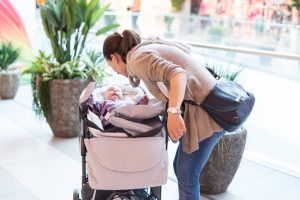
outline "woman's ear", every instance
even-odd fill
[[[111,56],[111,60],[114,62],[117,62],[118,61],[118,57],[114,54],[109,55]]]
[[[119,54],[115,53],[113,54],[111,54],[111,58],[113,62],[118,63],[120,62],[121,56],[120,58]]]

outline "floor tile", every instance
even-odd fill
[[[216,195],[211,195],[201,194],[202,199],[203,198],[202,200],[206,200],[204,199],[211,200],[242,200],[242,199],[229,192],[224,192],[224,193]]]
[[[4,179],[10,176],[11,176],[1,165],[0,167],[0,179]]]
[[[244,200],[260,200],[265,199],[285,191],[294,187],[300,184],[299,179],[294,177],[289,176],[285,174],[277,172],[278,171],[269,170],[269,171],[266,175],[240,184],[230,185],[228,189],[228,193],[229,192]]]
[[[230,185],[234,187],[246,182],[248,182],[255,179],[260,178],[268,174],[270,170],[264,167],[254,163],[245,159],[242,159],[239,167]]]
[[[43,136],[45,137],[40,137],[41,140],[50,145],[54,147],[60,151],[60,152],[64,153],[79,162],[81,162],[81,156],[80,149],[79,138],[78,137],[72,138],[61,138],[53,136]]]
[[[65,179],[57,182],[45,185],[41,187],[38,187],[30,188],[30,191],[39,197],[39,199],[44,200],[63,200],[72,199],[74,189],[79,189],[81,184],[81,174],[77,174],[77,176],[73,176],[75,177],[70,179]]]
[[[9,120],[8,120],[0,115],[0,128],[1,126],[0,134],[1,138],[0,142],[1,146],[4,142],[5,143],[20,140],[32,137],[32,135],[21,127]]]
[[[20,104],[30,109],[32,109],[32,105],[33,99],[31,89],[31,85],[29,84],[24,84],[19,87],[18,92],[17,92],[15,97],[14,100],[15,101]]]
[[[45,119],[41,120],[38,119],[38,118],[33,112],[30,108],[25,107],[22,105],[13,100],[8,100],[6,101],[0,101],[0,116],[6,119],[22,128],[31,134],[35,136],[38,136],[53,135],[51,130],[49,126],[45,121]],[[8,128],[11,126],[5,126]]]
[[[29,188],[35,187],[37,186],[41,186],[55,182],[62,181],[62,180],[74,177],[81,176],[81,166],[78,162],[67,156],[61,153],[55,155],[47,156],[43,158],[26,161],[19,163],[11,165],[6,165],[2,167],[9,172],[13,176],[24,185]]]
[[[37,196],[30,192],[26,190],[22,191],[21,191],[6,195],[0,196],[0,200],[42,200],[37,197]]]
[[[162,199],[165,200],[174,200],[178,199],[178,189],[177,184],[168,184],[164,186],[162,186]]]
[[[17,140],[14,142],[12,142],[1,144],[0,149],[0,163],[1,165],[5,165],[19,162],[28,160],[33,159],[51,156],[51,155],[55,155],[60,152],[59,151],[53,147],[49,145],[38,139],[32,138],[28,138],[30,139]]]
[[[177,179],[174,172],[173,167],[173,162],[175,155],[177,149],[178,143],[174,143],[170,140],[169,140],[168,144],[168,148],[169,164],[169,169],[168,167],[169,173],[169,177],[171,177],[175,180]]]
[[[299,200],[300,198],[300,186],[296,187],[294,187],[290,189],[283,192],[277,194],[265,200],[285,200],[283,199],[290,200]]]
[[[201,200],[215,200],[213,198],[204,196],[200,196],[201,198]]]
[[[22,184],[15,178],[12,176],[8,176],[8,177],[0,179],[0,200],[2,195],[6,195],[22,191],[26,190],[26,187]]]

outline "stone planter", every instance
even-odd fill
[[[208,194],[217,194],[225,192],[228,187],[233,179],[241,161],[245,146],[247,133],[246,129],[241,129],[234,133],[226,133],[224,136],[214,148],[212,153],[202,172],[200,177],[201,183],[200,190],[201,188],[201,193]]]
[[[20,77],[21,76],[17,73],[10,73],[6,74],[0,74],[0,98],[3,99],[13,99],[15,96],[19,87]]]
[[[50,105],[51,107],[49,115],[47,119],[49,125],[52,130],[54,135],[58,137],[68,138],[75,137],[79,136],[80,131],[79,112],[78,114],[79,97],[81,93],[87,85],[89,81],[87,80],[61,80],[55,79],[57,80],[51,80],[49,84],[50,98]]]

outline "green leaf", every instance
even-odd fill
[[[57,20],[61,22],[63,20],[61,19],[62,13],[62,9],[63,1],[62,0],[58,0],[56,4],[55,12],[56,16],[57,19],[59,19]]]
[[[56,17],[55,12],[54,10],[47,10],[42,8],[41,12],[42,16],[41,17],[48,20],[46,21],[53,26],[56,27],[60,26],[58,25],[58,21]]]
[[[99,21],[99,19],[108,8],[109,8],[110,4],[108,4],[99,9],[94,13],[92,14],[90,24],[91,27],[95,24],[98,19]]]
[[[98,8],[99,2],[99,0],[92,0],[88,3],[87,10],[91,11],[97,8]]]
[[[99,6],[99,0],[91,0],[87,7],[86,8],[85,13],[84,11],[84,15],[85,23],[87,23],[90,27],[91,22],[91,18],[92,14],[93,13],[99,8],[98,4]]]
[[[77,0],[71,0],[72,2],[69,6],[69,10],[71,17],[72,20],[71,25],[72,29],[79,28],[80,24],[81,23],[77,23],[78,21],[77,17],[78,17],[77,13],[79,6],[77,2]]]
[[[11,42],[8,42],[0,44],[0,69],[8,71],[9,65],[13,64],[19,57],[20,55],[20,49],[15,47]]]
[[[96,33],[97,36],[103,34],[107,33],[107,32],[120,26],[119,24],[112,24],[110,25],[109,25],[103,28],[99,29]]]

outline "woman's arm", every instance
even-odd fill
[[[170,82],[169,101],[169,107],[176,107],[180,108],[180,106],[184,98],[185,91],[186,87],[187,78],[185,73],[178,73],[171,77]]]
[[[172,62],[161,57],[158,54],[152,52],[139,54],[131,61],[130,66],[129,64],[131,73],[135,75],[141,79],[148,82],[153,82],[153,85],[155,85],[159,82],[168,82],[170,87],[169,91],[169,107],[180,107],[184,97],[187,80],[187,74],[185,70],[180,66]],[[180,114],[176,114],[168,113],[168,122],[167,126],[169,133],[170,138],[174,141],[177,141],[183,134],[186,130],[184,122]]]
[[[186,85],[187,80],[186,73],[178,73],[171,77],[170,81],[169,102],[169,107],[175,107],[180,108],[181,105],[184,98],[185,91]],[[182,136],[185,131],[186,133],[186,128],[182,117],[181,114],[174,114],[169,112],[168,114],[167,129],[168,127],[169,136],[173,142],[177,141]]]

